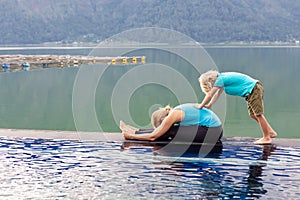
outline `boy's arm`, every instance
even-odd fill
[[[213,103],[217,100],[222,92],[223,91],[223,89],[219,87],[213,87],[206,95],[200,104],[196,104],[195,107],[199,109],[204,108],[202,107],[207,107],[209,106],[205,106],[209,103],[211,108]],[[217,97],[214,97],[216,93],[220,93]],[[222,90],[222,91],[218,92],[220,90]]]
[[[210,102],[206,105],[205,106],[206,108],[210,108],[219,98],[221,95],[223,91],[223,88],[218,88],[218,89],[212,98]]]

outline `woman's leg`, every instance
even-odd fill
[[[172,126],[171,126],[169,130],[163,135],[160,137],[155,140],[157,141],[169,141],[173,139],[176,134],[178,130],[179,126],[175,125],[174,125]],[[150,128],[146,129],[139,129],[134,133],[139,134],[149,133],[153,132],[154,129]]]
[[[194,142],[210,143],[210,144],[214,143],[218,143],[222,137],[223,135],[223,130],[222,126],[216,127],[207,127],[199,126],[196,137],[195,138]]]
[[[135,131],[136,134],[140,134],[149,133],[153,132],[155,130],[152,128],[148,128],[146,129],[139,129]]]
[[[163,135],[155,140],[159,141],[170,141],[174,138],[178,131],[179,127],[178,125],[175,125],[171,126],[169,130]]]
[[[193,125],[195,126],[183,126],[179,127],[178,131],[176,134],[175,139],[176,141],[187,142],[194,143],[192,142],[199,143],[210,143],[210,144],[219,142],[223,134],[223,131],[222,126],[217,127],[213,127],[209,128],[204,126]]]

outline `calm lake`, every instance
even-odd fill
[[[240,71],[261,80],[265,89],[265,114],[272,126],[282,138],[294,138],[268,145],[253,145],[253,137],[262,137],[257,123],[248,117],[246,103],[244,99],[224,95],[213,108],[224,123],[224,136],[245,136],[241,139],[226,137],[207,154],[200,154],[201,145],[190,146],[183,156],[186,146],[176,145],[169,149],[158,145],[117,141],[113,142],[101,141],[85,141],[80,138],[72,140],[45,139],[42,134],[36,138],[0,137],[0,199],[7,199],[231,199],[297,199],[299,195],[299,175],[300,157],[299,136],[300,107],[298,104],[300,95],[298,79],[300,59],[300,48],[291,47],[215,47],[205,47],[206,52],[188,48],[181,49],[145,48],[118,53],[119,49],[67,48],[61,47],[1,48],[0,54],[31,54],[88,55],[113,56],[117,55],[134,56],[146,56],[146,64],[107,64],[85,65],[80,67],[52,68],[36,70],[0,73],[0,128],[73,130],[119,132],[117,122],[121,119],[138,127],[149,127],[150,114],[155,108],[168,104],[175,107],[178,103],[201,101],[203,96],[197,80],[201,72],[211,68],[223,71]]]
[[[85,91],[94,90],[90,95],[94,95],[92,103],[95,110],[95,115],[102,131],[118,131],[118,119],[120,118],[128,122],[132,122],[141,127],[149,127],[149,115],[157,106],[169,104],[175,106],[190,99],[180,100],[181,96],[176,92],[186,90],[186,86],[179,84],[175,89],[176,77],[172,75],[168,80],[173,81],[170,86],[156,83],[159,77],[153,74],[153,83],[149,84],[152,78],[140,76],[138,70],[155,70],[164,77],[168,77],[161,69],[166,65],[177,74],[186,78],[196,94],[199,102],[203,97],[198,82],[199,72],[188,66],[191,64],[159,50],[149,48],[124,54],[130,56],[137,56],[146,55],[147,60],[145,65],[122,65],[108,66],[92,89],[87,87],[83,89],[82,95],[85,95]],[[89,126],[90,117],[88,113],[81,113],[79,109],[74,115],[74,93],[79,72],[85,74],[80,68],[66,68],[44,69],[38,70],[3,73],[0,74],[0,128],[76,130],[77,126],[74,117],[81,116],[85,119],[77,124],[87,123],[83,130],[99,131],[98,127]],[[280,137],[289,138],[299,138],[300,108],[299,104],[300,94],[298,75],[300,71],[300,47],[210,47],[204,47],[220,71],[237,71],[248,74],[258,79],[263,83],[265,90],[265,115]],[[223,119],[225,129],[224,136],[241,136],[260,137],[261,133],[257,124],[248,117],[246,102],[241,98],[226,96],[224,104]],[[46,54],[69,55],[87,55],[94,51],[93,48],[66,48],[62,47],[52,48],[28,48],[0,48],[0,54]],[[146,83],[137,88],[128,95],[121,86],[127,88],[127,82],[122,83],[124,75],[138,84],[143,79],[150,79]],[[129,112],[130,119],[125,115],[116,116],[119,110],[123,112],[124,108]],[[88,71],[97,71],[99,67],[87,66]],[[159,65],[152,63],[157,60],[161,61]],[[108,57],[111,52],[107,51]],[[86,85],[89,79],[87,76]],[[117,85],[121,89],[116,89]]]

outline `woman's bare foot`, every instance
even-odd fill
[[[119,127],[122,131],[126,130],[132,133],[133,133],[138,130],[138,129],[132,126],[125,124],[121,119]]]
[[[119,127],[121,130],[124,136],[124,133],[128,135],[132,134],[136,134],[135,133],[136,130],[132,127],[126,124],[121,120],[120,123]]]
[[[122,131],[123,137],[126,139],[132,139],[132,136],[135,135],[135,130],[133,130],[129,128],[125,127]]]
[[[122,131],[126,128],[126,124],[121,120],[119,126],[119,127]]]
[[[122,130],[123,137],[126,139],[130,139],[131,134],[129,134],[131,133],[126,130]]]
[[[267,144],[271,144],[272,143],[272,139],[270,138],[264,138],[264,137],[254,142],[254,144],[260,145]]]

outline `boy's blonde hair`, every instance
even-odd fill
[[[151,120],[152,126],[155,128],[157,128],[162,122],[169,113],[169,112],[171,109],[171,108],[168,104],[167,106],[163,108],[159,108],[159,109],[152,113]]]
[[[202,74],[201,75],[198,80],[199,80],[199,81],[201,88],[201,89],[205,94],[209,92],[213,87],[213,83],[211,83],[215,81],[217,77],[219,72],[215,70],[211,70],[209,71],[208,71]]]

